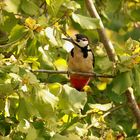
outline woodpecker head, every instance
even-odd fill
[[[76,44],[77,44],[81,47],[84,47],[89,45],[89,41],[87,37],[85,35],[79,34],[74,35],[76,36],[75,40],[74,40]]]
[[[89,41],[87,37],[84,35],[80,34],[76,34],[74,39],[70,38],[63,38],[63,39],[71,42],[75,45],[82,48],[87,47],[89,45]]]

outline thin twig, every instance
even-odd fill
[[[42,8],[46,3],[46,1],[42,2],[42,4],[38,7]]]
[[[32,70],[32,72],[46,73],[51,74],[68,74],[68,71],[62,71],[50,70],[40,69],[38,70]]]
[[[61,22],[59,21],[64,20],[66,15],[65,14],[63,15],[59,18],[54,21],[54,22],[49,25],[50,26],[52,26],[58,22]]]
[[[113,112],[117,111],[118,110],[124,106],[125,106],[125,104],[121,104],[117,106],[112,108],[106,112],[103,116],[105,118],[106,117]]]
[[[86,114],[80,116],[80,119],[87,117],[87,116],[92,114],[95,113],[93,110],[90,110],[86,112]]]
[[[46,73],[51,74],[72,74],[84,76],[95,77],[111,78],[115,78],[114,77],[113,75],[102,74],[98,74],[94,72],[82,72],[68,71],[64,71],[50,70],[41,69],[39,70],[32,70],[32,72]]]
[[[95,123],[94,125],[93,123],[89,125],[86,129],[88,130],[92,128],[93,127],[95,127]]]
[[[0,45],[0,48],[4,48],[4,49],[8,47],[11,47],[11,45],[15,44],[24,38],[24,39],[28,37],[28,32],[26,33],[22,36],[16,40],[12,42],[6,43],[8,44]]]

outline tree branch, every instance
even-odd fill
[[[135,98],[133,91],[133,90],[131,87],[127,89],[129,90],[126,91],[126,95],[127,97],[128,103],[132,111],[135,116],[137,121],[137,125],[140,130],[140,110],[136,101]]]
[[[118,59],[112,44],[110,40],[108,38],[106,34],[104,26],[98,13],[92,0],[85,0],[86,6],[91,16],[92,17],[96,18],[100,20],[100,29],[98,29],[98,32],[102,42],[103,43],[109,58],[109,59],[115,63]],[[129,89],[131,88],[128,88],[125,93],[125,94],[127,98],[127,100],[129,104],[129,106],[134,114],[137,121],[137,124],[140,130],[140,111],[138,107],[137,103],[135,99],[134,93]],[[132,87],[131,89],[133,90]]]
[[[64,71],[50,70],[41,69],[39,70],[35,70],[33,71],[32,69],[32,72],[48,73],[49,74],[75,74],[85,76],[96,77],[109,78],[114,78],[114,76],[112,75],[102,74],[98,74],[94,72],[89,72],[91,73],[86,72],[82,72],[68,71]]]
[[[117,106],[112,108],[103,115],[104,118],[110,114],[116,111],[125,106],[125,104],[121,104]]]
[[[99,19],[99,21],[100,29],[98,29],[98,33],[102,42],[103,43],[105,48],[110,60],[114,62],[116,62],[118,59],[113,46],[111,42],[108,38],[106,34],[106,32],[104,26],[98,13],[94,5],[92,0],[85,0],[86,5],[89,13],[90,13],[91,17],[93,17]]]

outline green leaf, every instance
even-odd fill
[[[69,140],[68,137],[60,135],[61,134],[57,134],[53,136],[50,140]]]
[[[122,72],[126,72],[131,70],[131,66],[133,66],[132,63],[132,59],[130,55],[122,54],[124,55],[122,55],[119,57],[121,62],[118,66],[119,71]]]
[[[0,94],[1,96],[5,96],[12,93],[14,91],[12,86],[11,83],[0,83]]]
[[[107,10],[108,10],[112,13],[116,12],[117,11],[118,12],[119,11],[121,7],[121,2],[123,1],[119,0],[115,1],[113,0],[109,0],[111,1],[103,1],[106,3],[103,3],[109,5],[107,6]]]
[[[66,2],[62,5],[66,7],[66,8],[74,11],[80,8],[81,8],[80,4],[76,3],[78,2],[72,1],[68,1]]]
[[[30,56],[32,57],[28,57],[25,61],[22,61],[29,64],[32,64],[32,70],[38,69],[38,68],[40,65],[39,61],[38,63],[38,58],[36,57]]]
[[[131,18],[135,20],[135,21],[139,21],[140,19],[140,13],[139,15],[140,11],[140,8],[137,8],[131,11]]]
[[[59,59],[55,60],[54,65],[56,66],[57,70],[61,71],[62,70],[63,71],[64,69],[64,71],[68,69],[67,67],[67,63],[65,59],[61,58],[57,58]]]
[[[12,135],[12,139],[17,140],[21,140],[21,138],[24,139],[26,139],[26,134],[19,131],[18,131]],[[4,140],[8,140],[10,139],[6,139]]]
[[[47,5],[49,5],[50,7],[51,1],[52,0],[46,0]]]
[[[28,101],[23,98],[20,98],[19,102],[20,102],[17,113],[17,116],[19,120],[26,119],[28,119],[29,118],[31,114],[29,113],[29,109],[31,105],[28,104],[30,103],[26,102]]]
[[[4,136],[5,136],[9,135],[11,127],[10,129],[10,123],[5,122],[5,120],[2,121],[4,122],[0,122],[0,134]]]
[[[59,134],[55,134],[50,140],[81,140],[81,138],[76,135],[72,133],[70,133],[66,136],[63,136]]]
[[[35,93],[36,94],[31,95],[34,97],[32,97],[32,101],[34,105],[34,106],[37,110],[39,113],[41,117],[46,118],[47,118],[47,120],[51,119],[52,120],[56,120],[54,119],[56,115],[54,114],[56,113],[55,110],[57,106],[58,102],[59,99],[51,93],[50,94],[49,90],[42,87],[43,88],[38,88]]]
[[[16,19],[13,13],[9,13],[5,11],[3,13],[5,17],[4,19],[4,23],[2,24],[0,24],[0,29],[2,29],[4,31],[10,32],[12,28],[16,25],[18,20]]]
[[[33,73],[29,72],[27,72],[27,73],[23,75],[23,82],[24,80],[28,82],[26,83],[29,85],[38,85],[39,81]]]
[[[10,12],[13,13],[18,13],[19,8],[21,1],[22,0],[13,0],[7,1],[7,0],[3,2],[6,4],[5,10],[6,9],[10,14]]]
[[[79,113],[81,109],[83,109],[85,104],[87,100],[87,94],[84,92],[80,92],[73,88],[67,85],[65,85],[63,86],[64,90],[61,94],[59,104],[60,108],[64,109],[64,111],[68,111],[68,112],[72,111],[76,113]]]
[[[30,123],[25,119],[24,119],[20,121],[17,128],[18,128],[18,131],[25,133],[27,133],[30,126]]]
[[[112,86],[109,86],[111,87],[107,89],[106,93],[108,98],[115,103],[118,103],[116,104],[120,103],[119,104],[125,102],[126,101],[125,94],[120,94],[122,95],[117,94],[112,91]]]
[[[41,89],[43,90],[39,90],[38,95],[39,102],[40,101],[43,103],[48,104],[48,103],[52,106],[53,110],[55,108],[57,104],[59,99],[57,99],[59,98],[55,96],[46,89]]]
[[[30,126],[30,127],[27,134],[26,139],[27,140],[29,140],[34,139],[32,140],[38,139],[38,133],[36,129],[32,126]]]
[[[134,40],[131,38],[129,38],[125,43],[125,51],[129,54],[131,55],[137,52],[138,50],[139,52],[140,43],[138,41]]]
[[[127,89],[128,87],[132,86],[133,82],[131,76],[131,72],[123,72],[125,73],[120,73],[116,78],[115,77],[113,81],[113,85],[112,89],[115,93],[120,94],[124,93]]]
[[[43,120],[36,120],[39,118],[34,118],[34,122],[32,123],[33,125],[36,129],[40,129],[44,128],[44,124],[45,124]]]
[[[140,73],[139,69],[135,67],[133,70],[134,81],[136,81],[132,84],[134,84],[134,88],[135,88],[137,94],[139,95],[140,87]]]
[[[65,83],[69,80],[65,77],[67,76],[55,74],[54,75],[50,75],[47,79],[47,82],[52,83],[57,82],[61,83]]]
[[[60,1],[56,0],[46,0],[46,1],[48,5],[49,14],[53,16],[56,16],[59,10],[61,5],[63,4],[64,0],[58,0]]]
[[[34,93],[32,96],[28,93],[23,93],[25,94],[21,93],[20,92],[19,104],[17,112],[17,114],[16,114],[18,119],[20,120],[27,119],[28,120],[31,116],[39,114],[38,113],[38,111],[36,107],[35,106],[35,100],[33,100],[34,98],[33,97]]]
[[[51,58],[50,56],[49,58],[49,54],[50,52],[49,51],[45,52],[45,51],[42,47],[38,47],[40,48],[38,49],[41,54],[41,58],[43,60],[39,63],[41,63],[43,67],[44,64],[44,68],[45,67],[49,66],[47,67],[51,68],[53,67],[53,64]]]
[[[112,71],[112,62],[110,61],[109,60],[106,56],[102,57],[96,57],[96,67],[101,70],[101,73],[103,71],[108,73]]]
[[[88,17],[77,14],[72,13],[74,14],[72,14],[72,18],[76,23],[80,24],[80,26],[84,29],[95,29],[99,28],[99,20],[95,18]]]
[[[18,41],[18,40],[23,38],[27,30],[26,29],[24,26],[16,24],[18,25],[14,26],[14,27],[11,31],[9,38],[9,41],[7,42],[11,42]]]
[[[37,15],[39,14],[39,8],[33,1],[27,0],[23,0],[21,7],[22,10],[27,14],[32,15],[30,16]]]
[[[0,111],[3,112],[4,112],[5,105],[5,101],[2,99],[0,99],[1,106],[0,107]]]

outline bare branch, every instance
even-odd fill
[[[46,73],[51,74],[75,74],[85,76],[96,77],[109,78],[114,78],[114,76],[112,75],[102,74],[98,74],[94,72],[89,72],[91,73],[87,72],[82,72],[68,71],[64,71],[50,70],[41,69],[39,70],[32,70],[32,72]]]
[[[114,62],[116,62],[118,59],[113,46],[111,42],[108,38],[106,34],[106,32],[104,26],[98,13],[94,5],[92,0],[85,0],[86,5],[89,13],[90,13],[91,17],[93,17],[99,19],[100,29],[98,29],[98,32],[101,40],[104,45],[105,48],[110,60]]]
[[[137,125],[140,129],[140,110],[135,99],[134,92],[133,94],[133,90],[131,87],[129,88],[128,89],[126,92],[128,103],[132,111],[136,118],[137,122]]]

